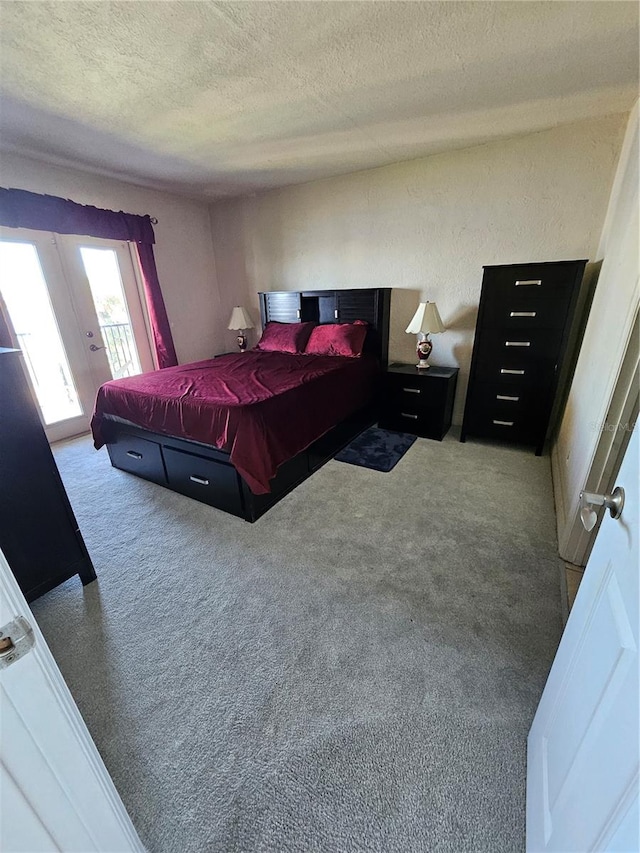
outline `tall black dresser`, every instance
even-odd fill
[[[535,446],[536,456],[542,453],[557,388],[558,377],[566,350],[586,260],[484,267],[484,273],[461,439],[473,436]]]
[[[97,578],[62,482],[23,371],[21,351],[0,347],[0,546],[26,599],[30,601],[78,573],[84,585]]]

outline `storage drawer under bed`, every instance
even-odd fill
[[[119,432],[114,440],[110,440],[107,445],[109,456],[114,466],[143,478],[162,485],[167,485],[167,478],[165,472],[160,445],[158,443],[137,437],[124,432]]]
[[[234,467],[228,464],[164,446],[162,450],[164,458],[169,486],[174,490],[187,496],[234,514],[243,515],[243,508],[240,494],[239,477]]]

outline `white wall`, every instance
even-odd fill
[[[68,198],[79,203],[137,214],[148,214],[157,218],[155,254],[159,278],[179,360],[186,362],[208,357],[226,348],[227,297],[221,300],[216,275],[209,214],[207,205],[173,195],[154,191],[91,174],[57,167],[14,155],[4,154],[0,162],[0,185]]]
[[[623,137],[626,115],[616,115],[475,147],[216,204],[211,209],[215,255],[221,287],[245,300],[258,323],[258,290],[386,286],[393,288],[390,358],[412,361],[415,339],[403,332],[420,298],[436,301],[448,331],[436,337],[432,362],[461,367],[454,420],[461,423],[482,275],[482,265],[595,257],[615,167]]]
[[[552,455],[560,553],[564,559],[583,564],[589,539],[578,523],[579,493],[582,489],[598,491],[607,487],[608,457],[629,427],[623,416],[627,394],[624,385],[634,381],[633,366],[638,360],[638,342],[632,332],[640,301],[639,284],[639,149],[638,104],[630,118],[598,251],[596,257],[603,261],[579,357]],[[628,346],[631,350],[624,376],[620,373]]]

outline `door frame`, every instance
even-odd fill
[[[611,337],[609,352],[611,356],[606,365],[598,367],[608,372],[606,391],[601,399],[591,407],[594,422],[591,426],[598,435],[585,449],[580,461],[581,488],[596,493],[610,491],[620,467],[633,425],[637,418],[640,395],[638,390],[640,289],[636,264],[634,288],[625,285],[621,327]],[[566,462],[575,450],[563,437],[564,412],[551,448],[551,468],[557,518],[558,549],[562,559],[577,566],[586,566],[600,523],[589,533],[584,530],[579,516],[579,491],[568,484]],[[601,273],[606,275],[612,290],[610,299],[621,299],[615,288],[611,239],[612,229],[619,216],[627,191],[636,192],[635,204],[637,208],[637,162],[640,126],[639,114],[640,102],[636,102],[630,116],[616,171],[597,255],[604,259]],[[602,280],[597,286],[605,286]]]

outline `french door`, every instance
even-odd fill
[[[129,244],[121,242],[19,229],[0,228],[0,298],[25,362],[48,438],[52,441],[88,431],[98,386],[111,379],[134,375],[154,368],[149,342],[148,325]]]

